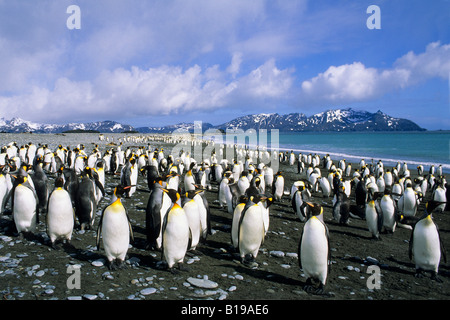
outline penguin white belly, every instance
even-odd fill
[[[130,197],[135,193],[136,189],[138,175],[138,171],[135,165],[131,169],[131,178],[130,176],[131,183],[131,187],[129,191],[129,195]]]
[[[403,198],[402,213],[406,216],[414,216],[416,213],[417,206],[416,205],[416,199],[414,191],[405,191],[405,192],[402,198]]]
[[[6,205],[5,201],[8,193],[8,188],[6,179],[4,175],[2,174],[0,174],[0,214],[3,213],[3,210]]]
[[[60,238],[64,238],[70,240],[72,235],[74,224],[74,213],[71,200],[69,193],[65,190],[61,189],[62,190],[55,190],[51,195],[48,202],[47,225],[48,234],[52,242]]]
[[[203,198],[198,194],[194,197],[194,200],[198,206],[200,222],[201,234],[202,238],[206,238],[208,230],[207,219],[207,211],[205,206],[203,202]]]
[[[386,199],[383,197],[380,202],[380,207],[382,211],[383,217],[383,224],[384,228],[392,232],[394,232],[396,227],[395,214],[395,210],[393,202],[389,199]]]
[[[111,261],[117,258],[124,261],[128,250],[130,237],[128,221],[124,211],[120,212],[113,209],[109,208],[105,210],[102,223],[102,236],[105,253],[108,260]]]
[[[260,207],[262,219],[263,219],[264,230],[264,234],[267,234],[268,228],[269,228],[270,220],[269,208],[266,208],[264,204],[265,203],[259,202],[258,205]]]
[[[445,191],[443,188],[439,187],[438,187],[433,194],[433,200],[439,202],[447,202]],[[439,212],[443,212],[445,208],[446,204],[444,203],[439,205],[438,205],[435,210]]]
[[[301,207],[303,203],[302,196],[300,191],[296,191],[294,195],[295,207],[295,212],[301,222],[304,222],[306,219],[301,210]]]
[[[253,207],[248,208],[242,221],[240,225],[239,236],[239,249],[241,258],[244,258],[247,254],[251,254],[255,258],[257,257],[260,246],[263,241],[264,235],[264,225],[260,209],[257,204],[252,206]]]
[[[232,220],[231,237],[233,247],[237,249],[239,240],[238,238],[239,230],[239,223],[241,215],[242,212],[245,206],[245,203],[241,203],[236,206],[236,207],[234,211]]]
[[[303,271],[308,278],[318,279],[320,281],[325,285],[328,269],[328,244],[325,229],[322,223],[314,216],[305,223],[301,245],[301,262]]]
[[[282,196],[284,192],[284,180],[282,177],[278,177],[275,183],[275,193],[274,195],[275,199],[280,200],[281,200]]]
[[[20,185],[16,187],[14,195],[14,208],[13,215],[15,224],[18,232],[34,232],[36,228],[36,200],[32,191],[28,188],[24,186]]]
[[[372,234],[373,235],[377,237],[379,235],[378,226],[378,216],[375,207],[370,206],[369,204],[366,204],[365,209],[365,215],[368,228],[368,229]]]
[[[172,204],[170,197],[164,192],[163,193],[162,200],[162,204],[160,212],[160,218],[161,224],[162,224],[168,211]],[[162,246],[162,226],[158,237],[156,241],[157,243],[157,248],[161,248]]]
[[[165,259],[168,264],[169,268],[173,267],[175,263],[182,263],[187,250],[188,243],[189,239],[189,227],[187,218],[183,210],[176,210],[179,212],[171,212],[167,218],[167,223],[166,228],[163,235],[164,251],[164,255]]]
[[[434,271],[437,273],[441,255],[439,236],[436,227],[433,223],[426,221],[428,219],[424,219],[417,223],[414,230],[413,243],[413,252],[416,268],[420,268],[425,270]]]
[[[201,226],[199,210],[198,206],[195,200],[191,200],[184,205],[183,208],[186,214],[188,222],[189,227],[191,231],[192,240],[190,249],[195,249],[199,242],[201,230]]]

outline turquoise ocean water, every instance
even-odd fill
[[[436,168],[442,164],[443,172],[450,173],[450,131],[428,131],[426,132],[348,132],[290,133],[278,132],[278,146],[281,151],[288,151],[292,150],[296,153],[316,153],[320,155],[330,154],[333,160],[345,159],[351,162],[358,162],[363,158],[366,162],[382,160],[385,165],[392,166],[396,164],[405,162],[409,164],[411,169],[416,169],[417,165],[422,164],[426,173],[433,164]],[[268,130],[266,136],[258,132],[258,142],[245,137],[245,144],[254,145],[258,143],[270,149],[277,147],[276,140],[277,135]],[[239,141],[244,141],[240,136]],[[239,143],[237,137],[235,142]]]
[[[329,153],[331,157],[337,159],[344,158],[349,160],[358,161],[363,157],[366,161],[373,159],[375,163],[380,159],[387,165],[393,165],[400,161],[416,166],[421,163],[426,171],[433,163],[436,167],[441,164],[444,172],[450,173],[450,131],[431,131],[429,132],[397,132],[343,133],[279,133],[279,143],[280,149],[290,151],[308,153]]]

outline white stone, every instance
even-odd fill
[[[151,287],[153,288],[146,288],[141,290],[140,293],[141,294],[145,296],[148,295],[155,293],[157,290],[158,289]]]
[[[193,285],[200,288],[211,289],[217,288],[218,286],[218,284],[217,283],[207,279],[199,279],[191,277],[187,279],[188,282]]]

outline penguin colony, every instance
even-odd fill
[[[1,214],[11,214],[18,236],[31,238],[42,218],[47,227],[51,247],[57,249],[58,241],[65,241],[69,246],[74,228],[86,229],[97,228],[97,250],[103,249],[110,269],[126,268],[125,260],[129,246],[133,241],[133,227],[121,198],[133,199],[138,179],[145,179],[149,193],[145,216],[147,241],[147,249],[161,252],[161,263],[173,273],[187,269],[183,264],[185,256],[206,241],[211,232],[209,204],[204,194],[208,192],[217,192],[217,204],[231,215],[230,242],[242,264],[250,268],[256,268],[259,249],[266,239],[270,223],[270,206],[275,201],[288,201],[294,217],[304,225],[298,239],[298,253],[299,265],[307,277],[305,291],[323,295],[330,266],[330,242],[327,223],[349,224],[350,218],[366,220],[368,232],[375,241],[382,240],[382,234],[394,233],[397,227],[411,229],[408,254],[415,265],[417,278],[430,271],[432,280],[441,281],[437,271],[442,258],[446,261],[445,251],[432,215],[449,211],[448,198],[449,186],[441,172],[432,166],[427,174],[422,166],[417,167],[418,177],[412,180],[406,162],[387,169],[381,161],[366,164],[363,158],[356,169],[344,161],[334,162],[328,154],[320,159],[319,155],[261,151],[234,146],[238,158],[231,163],[219,159],[214,152],[200,163],[183,150],[174,158],[162,148],[153,150],[150,145],[123,149],[123,144],[112,146],[101,152],[97,146],[88,152],[83,144],[70,149],[60,145],[53,151],[46,145],[29,144],[19,147],[13,142],[0,148],[0,196]],[[297,167],[298,180],[286,187],[282,171],[275,172],[260,161],[263,156],[277,158],[282,163]],[[120,183],[115,184],[111,202],[104,207],[97,225],[95,219],[99,202],[105,195],[105,174],[120,176]],[[332,221],[324,221],[323,209],[316,197],[333,198]],[[418,212],[419,204],[427,199],[425,212]],[[54,177],[54,185],[50,186],[48,176]],[[355,201],[349,201],[351,193],[355,196]],[[143,144],[145,139],[132,141]],[[181,142],[164,140],[171,143]]]

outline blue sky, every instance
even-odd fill
[[[217,125],[245,114],[301,112],[310,115],[330,109],[351,108],[375,112],[380,110],[395,117],[407,118],[430,130],[450,128],[450,0],[419,1],[415,0],[361,1],[253,0],[205,0],[75,1],[26,0],[14,1],[0,0],[0,117],[7,119],[14,117],[41,123],[58,123],[114,120],[136,126],[157,126],[199,120]],[[366,11],[371,4],[380,7],[381,29],[368,29],[366,21],[372,15]],[[71,4],[80,7],[81,28],[70,30],[66,24],[72,13],[66,10]]]

